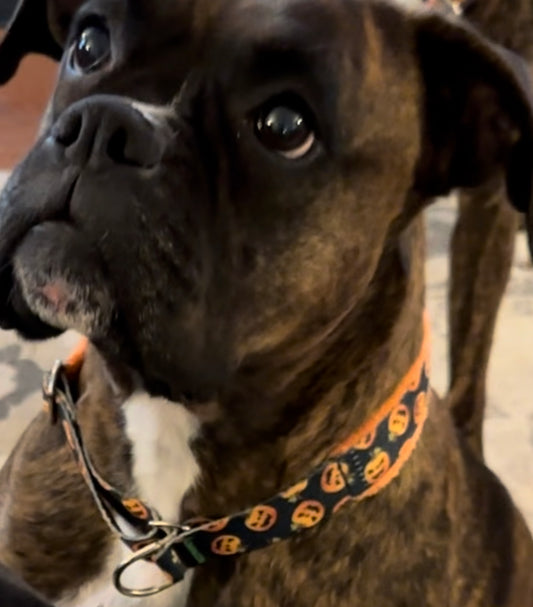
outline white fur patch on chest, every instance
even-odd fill
[[[191,442],[197,435],[199,428],[197,418],[187,411],[185,407],[160,398],[150,398],[143,394],[134,394],[123,406],[126,423],[125,431],[132,444],[133,466],[133,477],[136,483],[139,497],[155,507],[165,521],[178,522],[182,499],[199,476],[199,468],[190,447]]]
[[[199,432],[199,422],[184,407],[161,398],[152,398],[142,393],[136,393],[124,403],[125,431],[132,445],[132,465],[137,497],[156,509],[165,521],[178,523],[183,497],[196,481],[199,475],[199,468],[189,444]],[[82,588],[75,598],[59,603],[61,607],[183,607],[186,602],[191,580],[192,572],[187,573],[184,581],[157,595],[141,599],[124,597],[112,585],[112,573],[118,564],[132,553],[117,539],[116,545],[101,575]],[[165,583],[165,578],[155,566],[145,562],[138,562],[125,573],[122,580],[125,586],[139,588],[155,586]]]

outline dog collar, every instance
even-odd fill
[[[44,379],[43,392],[46,406],[54,423],[60,419],[68,443],[95,502],[108,525],[132,551],[132,556],[118,567],[114,574],[115,587],[124,595],[139,597],[155,594],[182,580],[187,569],[201,565],[211,559],[229,558],[260,549],[314,527],[329,518],[350,501],[360,501],[376,494],[395,478],[416,447],[426,419],[429,384],[429,322],[425,318],[423,342],[419,354],[407,373],[389,398],[366,423],[333,450],[328,458],[305,478],[270,499],[240,512],[217,519],[196,519],[177,525],[162,521],[156,510],[139,499],[125,497],[98,474],[85,447],[77,418],[76,408],[70,385],[78,377],[86,346],[85,341],[65,364],[58,361]],[[168,576],[168,582],[160,587],[138,589],[128,588],[122,584],[122,576],[131,565],[140,560],[147,560],[156,564]]]

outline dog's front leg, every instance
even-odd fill
[[[485,186],[460,192],[459,215],[452,239],[450,271],[450,391],[448,400],[458,428],[462,430],[474,451],[482,457],[482,426],[486,401],[486,376],[498,309],[510,275],[518,219],[518,215],[508,204],[503,184],[500,179],[495,179]]]
[[[57,602],[69,596],[103,570],[116,542],[97,509],[67,444],[60,424],[52,425],[49,416],[43,412],[37,416],[22,437],[0,475],[0,561],[13,571],[50,601]],[[124,487],[128,484],[127,466],[112,467],[110,463],[127,459],[127,444],[120,438],[117,411],[110,405],[100,407],[98,398],[93,394],[86,394],[77,405],[82,428],[99,467],[116,485]]]

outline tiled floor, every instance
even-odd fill
[[[485,427],[488,462],[505,482],[533,526],[533,372],[533,270],[528,267],[525,239],[519,234],[512,279],[500,316],[490,369],[489,404]],[[4,459],[31,418],[40,407],[39,393],[42,370],[50,367],[55,358],[65,356],[78,338],[70,333],[57,340],[40,345],[19,343],[11,333],[0,333],[0,463]],[[23,154],[31,142],[54,77],[54,68],[48,61],[34,58],[24,64],[21,76],[7,88],[0,89],[0,167],[8,167]],[[448,237],[455,215],[454,202],[444,201],[434,206],[428,214],[430,252],[427,264],[428,300],[434,330],[433,383],[440,391],[446,387],[446,320],[445,305]]]

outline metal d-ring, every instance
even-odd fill
[[[168,583],[156,586],[139,589],[129,588],[122,584],[122,577],[127,570],[137,562],[144,560],[153,562],[154,558],[168,550],[173,543],[184,533],[186,534],[191,529],[162,521],[150,521],[150,526],[161,529],[166,531],[170,530],[166,537],[156,541],[135,552],[117,567],[113,574],[113,581],[116,588],[120,593],[126,596],[140,598],[155,595],[169,588],[179,581],[171,578]],[[185,572],[185,568],[183,568],[183,575]]]

